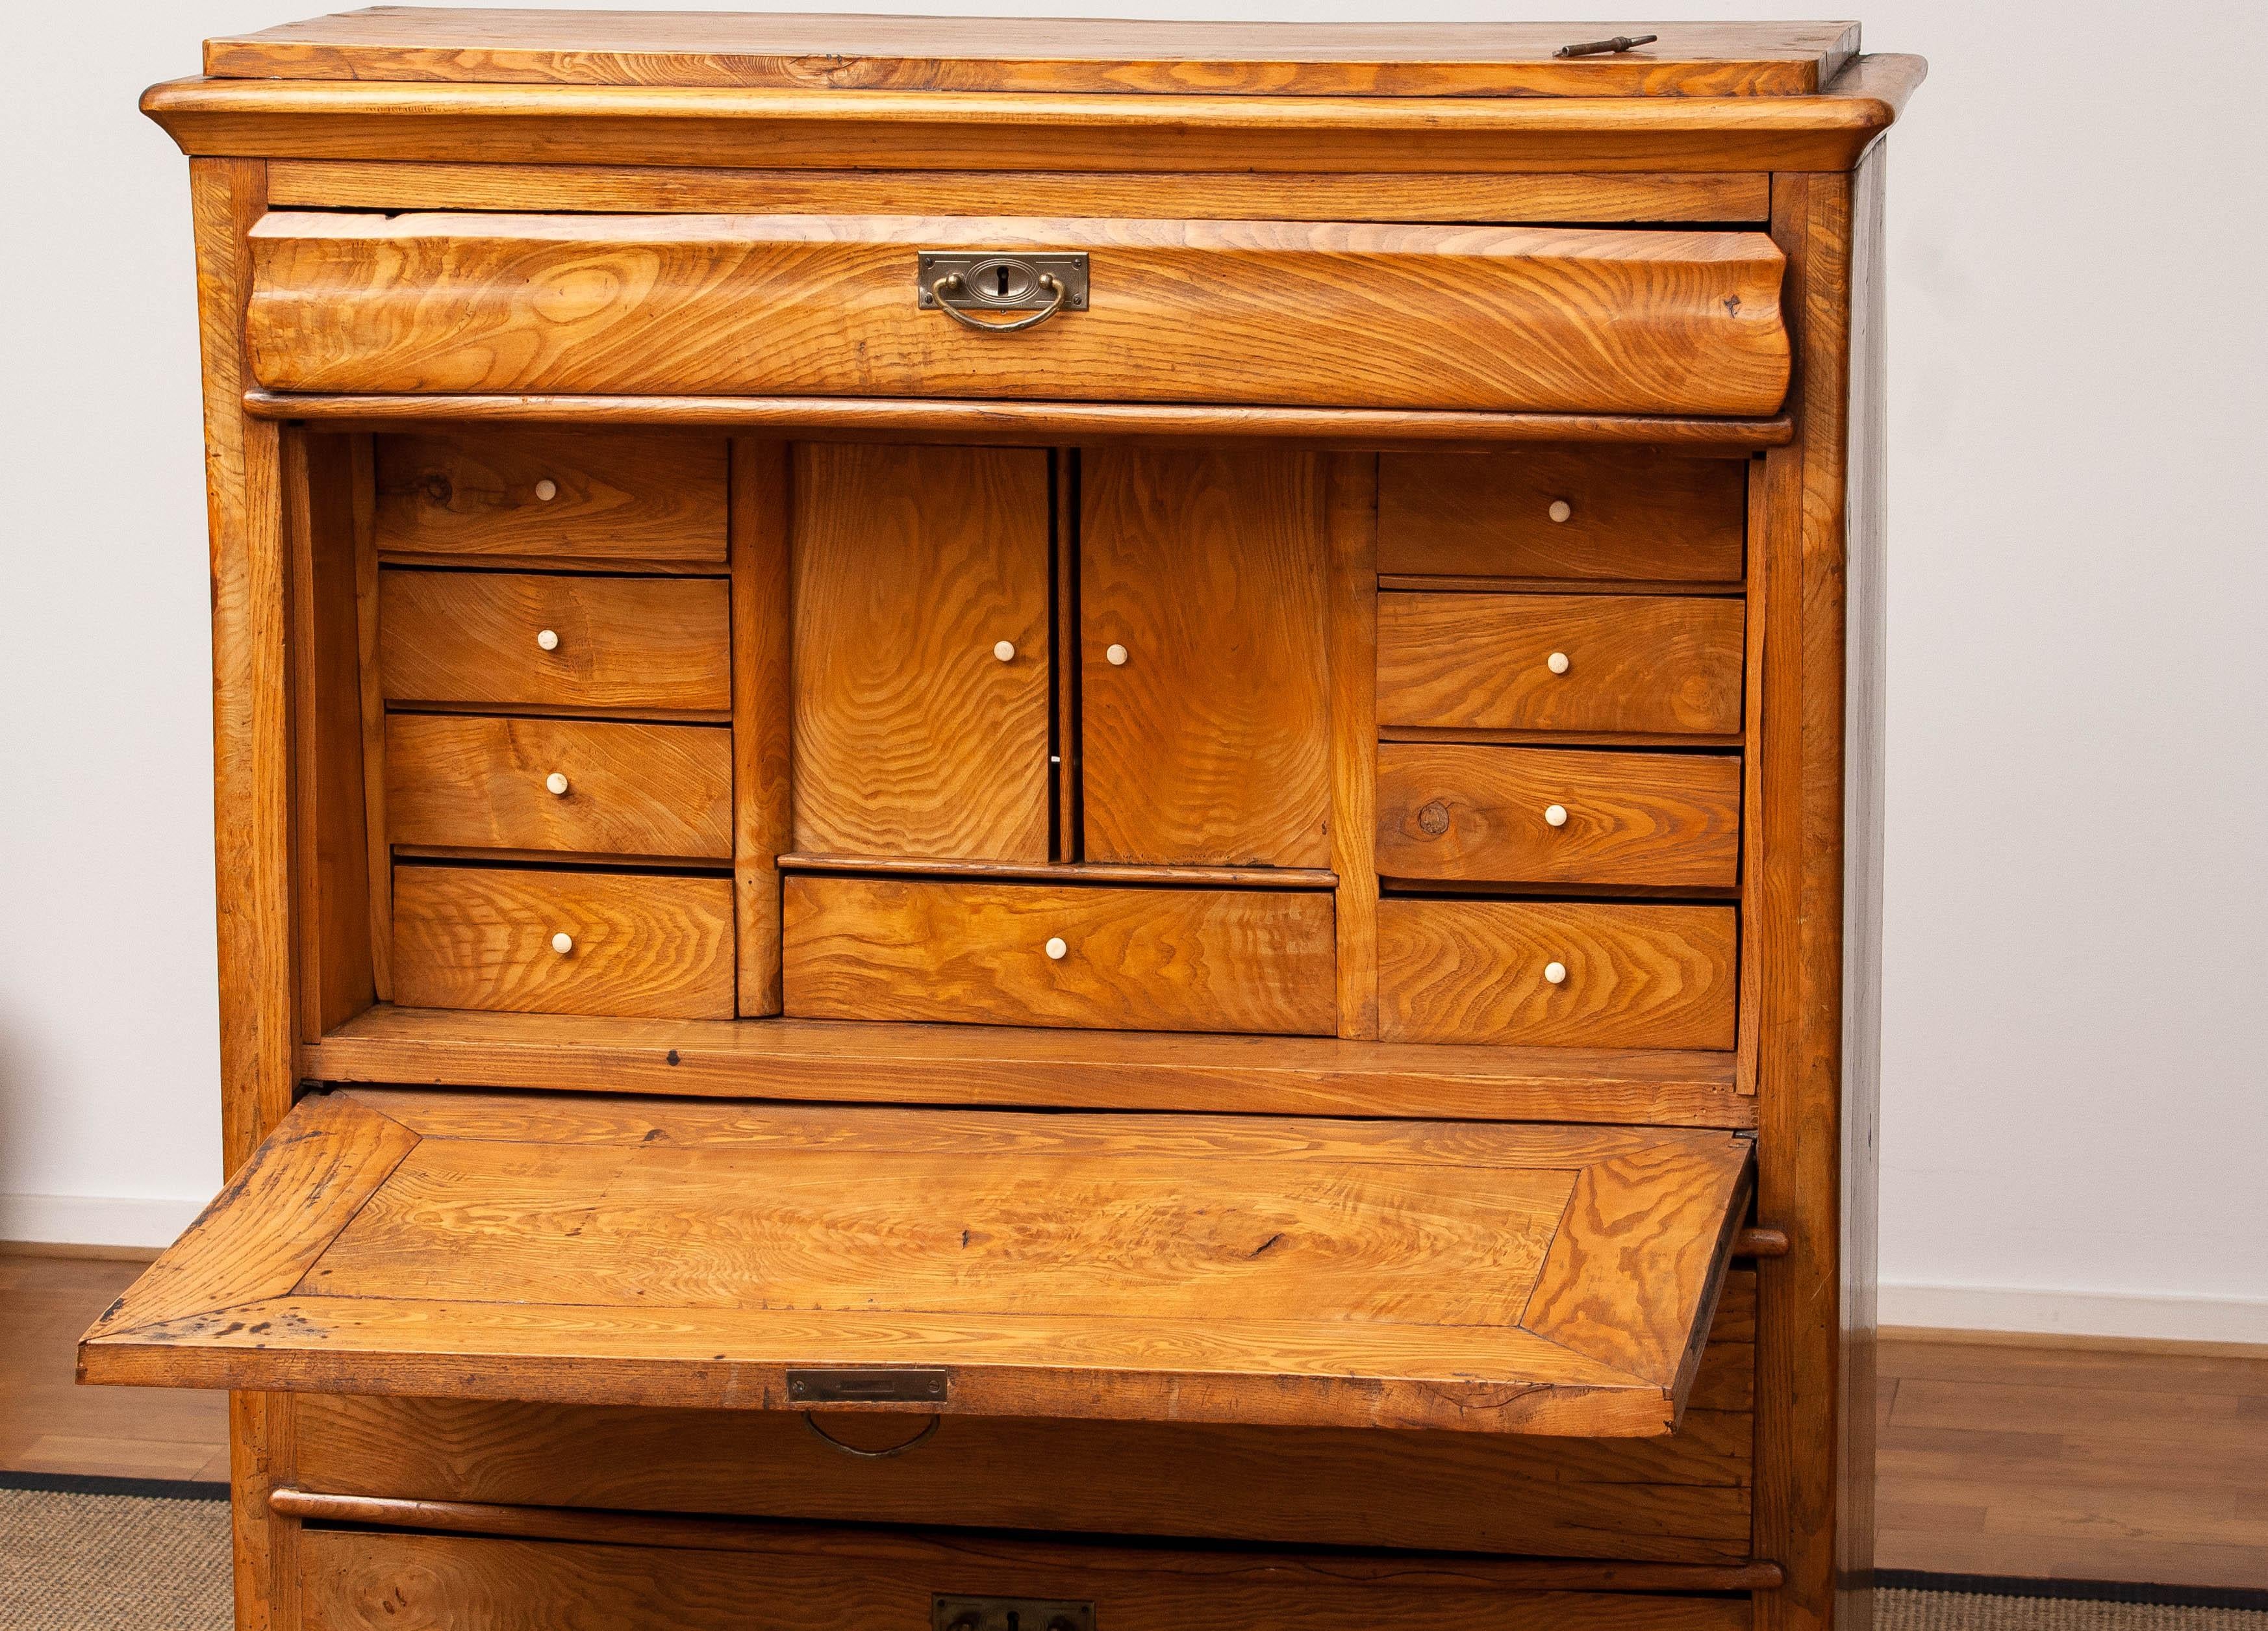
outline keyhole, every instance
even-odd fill
[[[1007,1631],[1020,1631],[1020,1611],[1011,1610],[1006,1613]],[[1002,293],[1005,293],[1006,275],[1004,271],[1001,275]]]
[[[1009,294],[1010,269],[1004,266],[996,269],[996,292],[1000,298],[1005,298]],[[1012,1614],[1011,1620],[1011,1631],[1014,1631]]]

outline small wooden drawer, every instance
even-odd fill
[[[1376,863],[1381,875],[1402,880],[1730,889],[1738,883],[1742,769],[1738,756],[1549,749],[1432,742],[1383,744],[1378,756]]]
[[[388,570],[380,572],[380,677],[385,697],[397,703],[725,715],[730,709],[728,587],[721,579]]]
[[[1733,735],[1742,727],[1743,602],[1734,598],[1500,594],[1387,593],[1379,597],[1377,704],[1380,726],[1587,735]]]
[[[986,218],[949,216],[277,212],[252,228],[254,288],[247,317],[247,358],[260,385],[291,392],[545,393],[923,396],[1754,416],[1776,412],[1786,394],[1791,351],[1779,301],[1786,258],[1764,232],[1241,220]],[[921,296],[917,258],[923,250],[976,256],[1086,255],[1091,280],[1084,296],[1013,342],[967,329]]]
[[[397,1506],[377,1508],[383,1524],[419,1523],[418,1530],[308,1526],[296,1549],[307,1626],[325,1631],[409,1631],[421,1627],[608,1627],[611,1631],[1748,1631],[1754,1618],[1750,1596],[1604,1590],[1613,1570],[1555,1571],[1482,1559],[1419,1562],[1389,1554],[1313,1555],[1080,1546],[1034,1538],[967,1540],[922,1530],[836,1529],[486,1509],[414,1515]],[[371,1510],[365,1503],[295,1492],[284,1497],[285,1511],[350,1524]],[[500,1533],[446,1532],[452,1522]]]
[[[1742,460],[1674,458],[1619,450],[1543,450],[1487,454],[1390,454],[1381,456],[1379,473],[1378,569],[1381,574],[1580,580],[1639,580],[1668,584],[1739,582],[1743,575],[1748,462]]]
[[[644,1017],[731,1018],[735,1012],[733,913],[728,879],[401,864],[394,871],[393,998],[400,1006]]]
[[[649,562],[723,565],[727,555],[727,443],[720,437],[666,431],[502,428],[379,436],[375,439],[375,538],[383,554],[459,558],[526,559],[612,565]]]
[[[1323,893],[916,882],[842,876],[792,876],[784,886],[784,1012],[814,1018],[942,1021],[1153,1030],[1328,1034],[1336,1029],[1334,903]]]
[[[1378,921],[1381,1036],[1406,1042],[1729,1049],[1735,1040],[1737,973],[1736,910],[1729,906],[1413,900],[1388,898],[1381,903]]]
[[[729,860],[733,855],[731,735],[725,728],[546,719],[394,713],[386,722],[387,830],[393,845]]]

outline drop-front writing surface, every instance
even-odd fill
[[[599,1593],[625,1624],[696,1623],[757,1591],[791,1624],[997,1631],[1011,1614],[1125,1627],[1862,1622],[1871,1190],[1867,979],[1872,621],[1878,616],[1877,140],[1919,77],[1912,60],[1859,55],[1855,25],[1343,28],[377,11],[210,43],[207,79],[158,87],[146,105],[193,157],[211,461],[225,1101],[232,1191],[89,1339],[89,1380],[237,1385],[239,1599],[248,1627],[375,1622],[367,1582],[416,1576],[433,1616],[505,1625]],[[673,1598],[621,1557],[672,1559]]]

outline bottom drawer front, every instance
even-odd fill
[[[1135,1030],[1327,1034],[1336,1028],[1334,907],[1327,895],[1285,892],[932,882],[838,877],[792,877],[784,889],[784,1011],[813,1018],[940,1021]]]
[[[394,871],[393,999],[401,1006],[649,1017],[731,1018],[734,1012],[733,911],[731,883],[721,878],[403,865]]]
[[[718,1549],[313,1528],[300,1540],[304,1617],[308,1631],[425,1631],[460,1627],[488,1631],[945,1631],[957,1613],[982,1609],[939,1598],[1039,1599],[1108,1631],[1747,1631],[1753,1613],[1749,1598],[1506,1590],[1483,1564],[1440,1559],[1420,1569],[1406,1562],[1091,1548],[1012,1540],[954,1541],[893,1531],[762,1531],[718,1539]],[[977,1620],[979,1631],[997,1631],[1005,1620]]]
[[[1381,1035],[1388,1041],[1728,1049],[1734,1046],[1736,1018],[1736,911],[1730,906],[1388,900],[1381,903],[1378,921]]]

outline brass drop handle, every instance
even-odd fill
[[[987,334],[1007,334],[1032,328],[1057,314],[1064,306],[1066,295],[1066,284],[1050,273],[1041,272],[1037,280],[1041,286],[1050,291],[1051,299],[1046,306],[1025,317],[996,323],[977,320],[949,302],[948,296],[960,293],[967,286],[962,275],[953,271],[937,279],[929,289],[939,307],[961,326]]]

